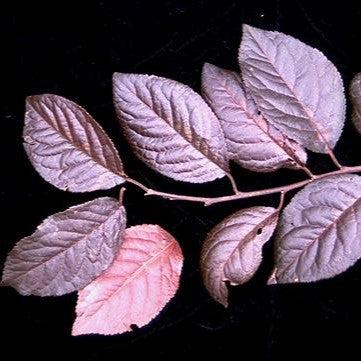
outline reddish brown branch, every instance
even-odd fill
[[[218,203],[242,199],[257,197],[277,193],[285,194],[290,191],[304,186],[316,180],[335,175],[361,172],[361,164],[360,166],[350,167],[342,167],[341,169],[320,175],[313,175],[313,178],[297,182],[287,185],[280,186],[272,188],[246,192],[239,192],[236,194],[218,197],[201,197],[175,194],[153,190],[147,187],[141,183],[129,177],[126,177],[127,182],[135,185],[144,191],[146,196],[157,196],[171,200],[178,200],[196,202],[202,203],[206,206]]]

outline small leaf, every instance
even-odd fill
[[[310,150],[321,153],[326,153],[333,149],[342,132],[345,116],[345,99],[342,80],[334,65],[319,51],[290,36],[277,32],[266,31],[243,25],[243,36],[239,53],[239,58],[243,79],[259,109],[268,121],[285,134]]]
[[[25,295],[51,296],[60,295],[82,289],[106,269],[113,261],[122,238],[126,224],[126,216],[124,207],[116,199],[105,197],[72,207],[62,212],[53,215],[44,220],[32,235],[21,240],[8,255],[3,272],[2,285],[14,287],[20,294]]]
[[[74,192],[84,192],[111,188],[116,185],[124,182],[122,164],[118,154],[113,144],[105,132],[91,116],[80,106],[66,99],[56,95],[45,94],[28,97],[26,103],[25,124],[23,134],[25,150],[32,164],[42,177],[51,184],[63,190],[68,190]]]
[[[332,277],[346,270],[360,258],[361,254],[360,230],[361,224],[361,177],[354,175],[338,175],[315,181],[296,194],[288,206],[284,209],[281,219],[277,238],[276,257],[276,278],[278,283],[303,282],[309,282]]]
[[[228,165],[225,155],[225,142],[223,133],[217,118],[201,97],[188,87],[175,81],[155,76],[115,73],[113,79],[113,90],[115,107],[124,132],[136,155],[153,169],[173,179],[195,183],[202,183],[223,177],[228,169]]]
[[[352,119],[355,126],[359,133],[361,133],[361,73],[358,73],[353,79],[351,83],[350,89],[350,93],[353,106]]]
[[[79,293],[76,311],[77,316],[73,326],[72,335],[89,334],[93,333],[109,335],[131,331],[131,324],[140,327],[149,323],[165,306],[169,300],[173,297],[179,286],[179,280],[183,262],[183,255],[178,243],[170,234],[157,225],[140,225],[129,228],[125,231],[124,240],[114,263],[106,271]]]
[[[270,239],[277,224],[278,216],[278,211],[270,207],[252,207],[235,213],[218,224],[208,235],[203,246],[201,256],[201,269],[205,285],[208,290],[214,299],[222,304],[226,307],[228,306],[228,291],[225,282],[228,281],[232,284],[237,285],[247,282],[254,274],[260,265],[262,257],[262,246]]]
[[[245,168],[255,171],[266,172],[270,172],[282,167],[297,168],[303,167],[307,159],[307,155],[303,148],[295,142],[289,139],[270,124],[260,115],[254,102],[245,91],[240,77],[237,73],[222,69],[210,64],[205,64],[203,68],[202,77],[202,88],[204,97],[219,119],[225,135],[227,150],[230,158]]]

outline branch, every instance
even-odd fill
[[[285,194],[290,191],[304,186],[317,180],[334,175],[339,175],[344,174],[361,172],[361,165],[353,167],[342,167],[341,169],[319,175],[313,175],[313,178],[277,187],[247,192],[239,192],[236,194],[218,197],[202,197],[182,195],[163,192],[154,190],[147,187],[141,183],[129,177],[125,178],[127,182],[135,185],[144,191],[146,196],[158,196],[170,200],[179,200],[203,203],[206,206],[218,203],[242,199],[252,198],[277,193]]]

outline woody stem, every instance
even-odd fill
[[[245,192],[239,192],[235,194],[217,197],[204,197],[192,196],[163,192],[154,190],[147,187],[141,183],[127,176],[125,178],[127,182],[133,184],[144,191],[146,196],[157,196],[171,200],[177,200],[195,202],[203,203],[206,206],[219,203],[242,199],[252,198],[271,194],[280,193],[284,194],[290,191],[304,186],[317,180],[334,175],[339,175],[344,174],[361,172],[361,165],[357,166],[351,167],[343,167],[335,171],[330,172],[318,175],[313,175],[313,178],[277,187]]]

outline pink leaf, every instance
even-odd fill
[[[315,181],[296,194],[290,203],[284,210],[281,219],[277,238],[276,257],[276,278],[278,283],[299,282],[309,282],[332,277],[344,271],[356,262],[361,256],[360,230],[361,224],[361,177],[354,175],[338,175]]]
[[[25,125],[23,134],[24,140],[24,146],[30,160],[35,168],[44,179],[53,185],[63,190],[68,190],[74,192],[84,192],[102,189],[107,189],[124,182],[122,164],[117,152],[107,134],[85,110],[78,105],[60,96],[47,94],[28,97],[26,103]]]
[[[179,281],[183,260],[182,252],[177,241],[167,232],[157,225],[140,225],[126,229],[123,242],[116,259],[111,267],[79,293],[76,311],[77,316],[73,326],[72,335],[89,334],[93,333],[109,335],[131,331],[131,325],[135,324],[139,327],[147,324],[162,310],[169,300],[173,297],[179,286]]]
[[[137,156],[155,170],[173,179],[195,183],[201,183],[213,180],[224,176],[228,168],[225,152],[225,140],[218,120],[211,110],[201,97],[188,87],[175,81],[154,76],[115,73],[113,79],[114,104],[124,132],[133,149]]]
[[[353,106],[352,119],[355,126],[359,133],[361,133],[361,73],[358,73],[353,79],[351,83],[350,89],[350,93]]]
[[[334,65],[319,51],[294,38],[278,32],[265,31],[245,25],[239,55],[239,59],[243,77],[245,84],[250,91],[259,109],[268,121],[291,138],[313,151],[321,153],[327,153],[334,147],[341,134],[345,116],[345,99],[342,80]]]
[[[278,211],[270,207],[252,207],[235,213],[218,224],[208,235],[202,249],[201,258],[201,269],[205,285],[208,290],[214,299],[222,304],[226,307],[228,306],[228,292],[225,281],[229,281],[232,284],[236,285],[245,283],[252,277],[260,265],[262,258],[262,246],[270,239],[277,224],[278,216]]]
[[[49,217],[42,222],[31,236],[23,238],[8,255],[3,272],[2,285],[8,285],[14,287],[20,294],[27,295],[31,294],[41,296],[60,295],[82,289],[106,269],[113,261],[122,238],[126,224],[126,216],[124,207],[115,199],[107,197],[98,199],[79,205],[75,206]]]
[[[229,158],[235,161],[245,168],[255,171],[266,172],[270,172],[282,167],[295,168],[303,167],[307,159],[307,155],[303,148],[295,142],[289,139],[270,124],[260,115],[254,102],[246,92],[241,81],[240,77],[237,73],[222,69],[210,64],[205,64],[203,68],[202,77],[202,84],[203,94],[208,103],[219,119],[225,135],[227,150],[229,154]]]

